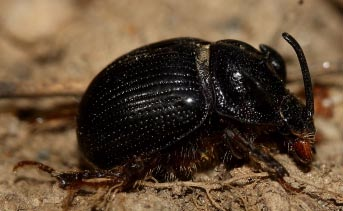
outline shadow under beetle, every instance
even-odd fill
[[[249,159],[264,165],[267,172],[282,183],[284,176],[288,175],[287,170],[267,152],[263,144],[266,139],[285,147],[296,162],[309,166],[312,160],[315,130],[313,119],[314,110],[311,80],[305,57],[301,48],[295,39],[287,33],[282,33],[283,37],[295,50],[301,67],[306,97],[305,106],[285,88],[286,72],[284,61],[276,51],[265,45],[260,45],[260,52],[245,42],[234,40],[223,40],[212,43],[200,39],[190,38],[179,38],[163,41],[136,49],[117,59],[96,76],[89,86],[80,103],[77,119],[77,137],[81,157],[92,170],[81,170],[77,172],[59,172],[43,164],[33,161],[22,161],[15,166],[14,170],[24,166],[34,166],[50,174],[58,180],[60,187],[68,189],[77,189],[83,186],[115,186],[120,191],[129,190],[137,180],[142,179],[149,175],[162,180],[189,180],[196,171],[222,163],[229,164],[231,159]],[[103,178],[98,181],[90,180],[95,178]]]

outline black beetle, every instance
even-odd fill
[[[288,174],[287,170],[259,145],[265,140],[271,140],[285,146],[297,162],[307,165],[311,164],[314,147],[315,128],[313,121],[313,100],[311,80],[305,57],[297,41],[287,33],[283,33],[283,37],[296,51],[301,66],[306,96],[305,106],[285,88],[286,72],[284,61],[276,51],[265,45],[260,45],[260,52],[248,44],[237,40],[223,40],[212,43],[200,39],[190,38],[176,38],[148,45],[137,49],[117,59],[96,76],[85,93],[81,101],[77,118],[77,131],[78,143],[82,158],[95,169],[76,172],[59,173],[49,167],[34,161],[23,161],[17,164],[14,169],[27,165],[34,165],[56,177],[62,187],[78,187],[84,185],[117,185],[120,190],[129,189],[136,180],[148,175],[163,179],[190,179],[195,171],[222,162],[226,163],[233,158],[251,158],[266,165],[269,173],[279,178]],[[107,178],[95,183],[86,181],[93,178]]]

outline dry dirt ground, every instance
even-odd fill
[[[29,168],[22,169],[15,174],[11,170],[19,160],[36,160],[52,166],[60,171],[78,169],[78,163],[74,119],[66,113],[75,107],[81,95],[92,78],[105,66],[115,58],[128,51],[145,44],[172,37],[185,36],[197,37],[213,41],[229,38],[243,40],[257,47],[260,42],[276,48],[286,59],[289,72],[290,89],[301,96],[302,82],[298,64],[293,50],[280,37],[281,32],[286,31],[294,35],[303,47],[312,73],[316,99],[317,153],[310,172],[302,172],[286,154],[275,154],[275,158],[289,170],[290,177],[285,178],[292,186],[304,188],[301,193],[287,192],[276,182],[270,179],[265,173],[254,170],[249,164],[227,171],[220,166],[208,172],[197,175],[193,181],[159,184],[145,183],[130,193],[109,193],[104,189],[84,191],[71,202],[70,210],[273,210],[343,210],[343,56],[343,2],[338,0],[297,0],[283,1],[263,0],[259,1],[249,0],[244,1],[224,0],[175,1],[102,0],[1,0],[0,5],[0,210],[62,210],[63,200],[68,193],[58,187],[57,183],[48,175]],[[39,113],[31,119],[34,107],[39,112],[57,110],[67,118],[57,119],[48,113]]]

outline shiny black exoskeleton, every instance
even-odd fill
[[[287,175],[287,170],[263,149],[259,145],[265,140],[271,140],[285,146],[296,161],[307,165],[311,162],[315,130],[313,122],[313,100],[310,75],[304,55],[298,43],[288,34],[284,32],[283,37],[291,44],[298,56],[303,76],[306,98],[305,106],[285,88],[286,74],[284,61],[276,51],[265,45],[260,45],[260,52],[248,44],[237,40],[223,40],[212,43],[194,38],[178,38],[151,44],[135,50],[117,59],[96,76],[85,93],[81,101],[77,118],[77,134],[79,148],[84,161],[99,170],[74,173],[53,173],[63,187],[83,185],[88,178],[107,178],[107,181],[97,184],[111,185],[120,183],[123,189],[130,187],[135,180],[144,178],[148,174],[166,179],[188,179],[199,169],[221,162],[225,163],[233,157],[240,159],[247,158],[266,164],[270,173],[280,177]],[[41,169],[50,173],[55,171],[35,162],[25,163],[16,166],[37,165]]]
[[[206,131],[210,137],[212,132],[230,130],[238,130],[235,126],[236,122],[245,127],[271,126],[270,132],[282,132],[295,138],[290,142],[305,141],[311,141],[305,136],[313,136],[314,130],[311,108],[306,108],[292,95],[285,89],[284,84],[286,73],[283,60],[277,52],[265,45],[261,45],[261,52],[244,42],[233,40],[224,40],[213,43],[198,39],[190,38],[176,38],[145,46],[129,53],[116,60],[98,75],[90,85],[81,102],[77,121],[78,125],[78,141],[81,151],[85,158],[98,167],[108,169],[124,163],[134,156],[149,155],[158,152],[174,145],[181,145],[191,141],[199,130],[203,130],[211,125],[213,131]],[[309,162],[311,158],[300,154],[299,157],[305,162]],[[228,126],[223,125],[222,121],[226,121]],[[311,96],[307,101],[313,101]],[[246,133],[244,128],[240,133]],[[258,132],[252,132],[254,136]]]

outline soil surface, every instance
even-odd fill
[[[303,188],[301,192],[288,192],[277,182],[248,163],[240,167],[227,170],[222,166],[197,174],[192,181],[164,183],[142,182],[133,192],[115,193],[103,188],[82,191],[72,200],[69,210],[257,210],[343,210],[343,2],[338,0],[286,1],[260,0],[235,1],[231,0],[200,1],[164,0],[159,1],[117,0],[24,0],[1,0],[0,6],[0,210],[63,210],[63,204],[68,192],[59,188],[55,180],[48,175],[33,168],[24,168],[12,173],[13,166],[20,160],[33,160],[45,163],[60,171],[77,170],[79,165],[75,131],[74,114],[81,95],[93,77],[115,58],[142,45],[168,38],[184,36],[196,37],[212,41],[223,39],[238,39],[257,47],[261,42],[279,50],[287,62],[289,83],[288,88],[298,96],[302,98],[302,84],[298,61],[292,49],[281,37],[282,32],[287,31],[297,39],[305,51],[313,79],[316,109],[315,120],[317,129],[315,158],[310,171],[306,172],[297,167],[292,159],[286,154],[273,153],[274,157],[287,168],[290,174],[285,180],[294,188]]]

